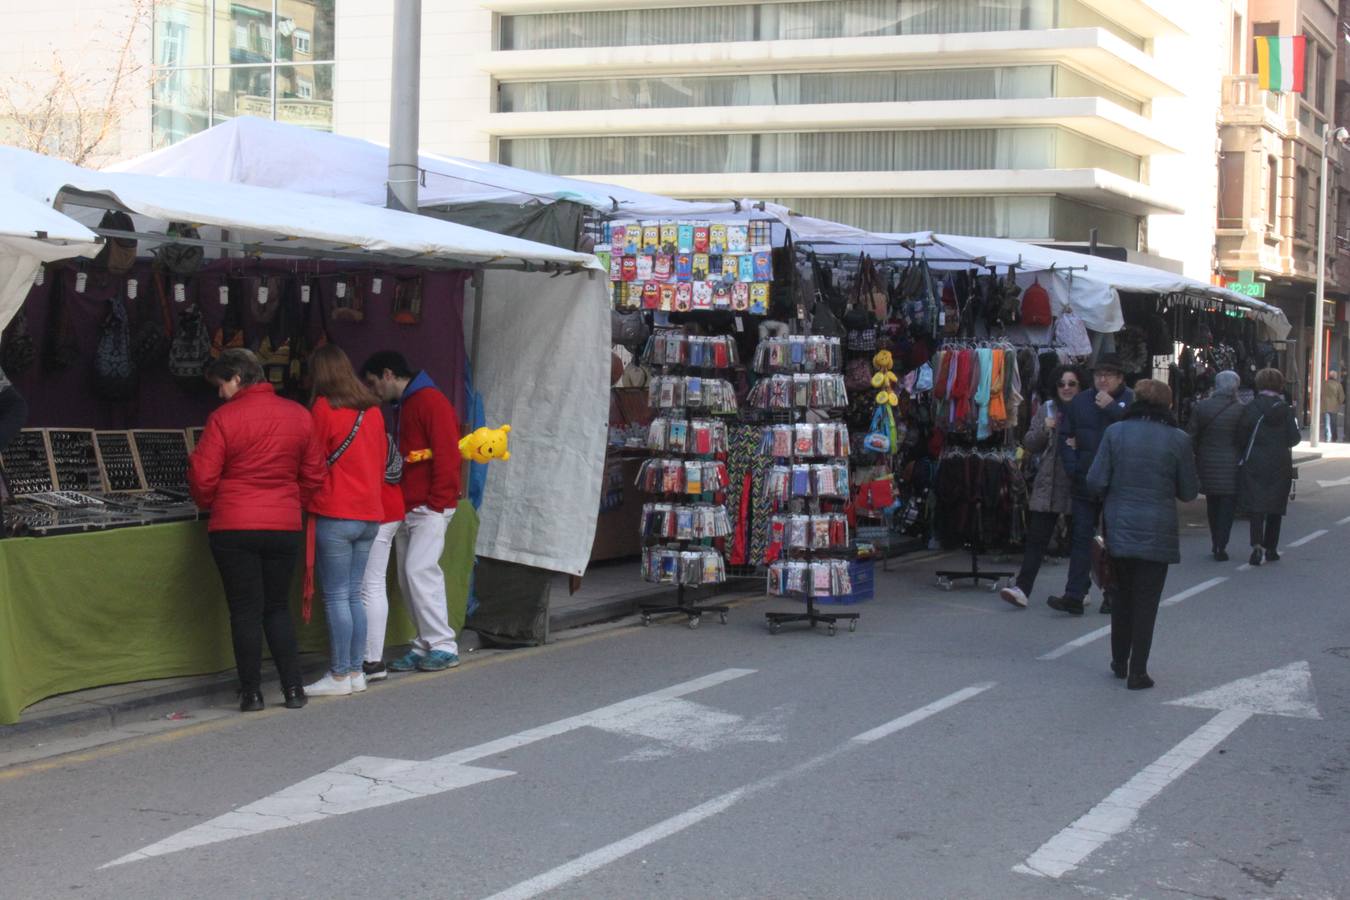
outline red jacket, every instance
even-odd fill
[[[460,437],[457,414],[449,400],[434,384],[425,372],[419,372],[404,391],[399,408],[399,443],[405,462],[401,485],[406,512],[425,505],[438,512],[455,508],[459,499],[461,460],[458,444]]]
[[[383,417],[378,407],[365,409],[362,422],[351,442],[335,463],[328,467],[324,484],[307,504],[307,510],[317,515],[338,519],[377,522],[383,520],[382,486],[386,459],[387,441]],[[358,414],[356,410],[346,408],[334,409],[325,398],[319,397],[312,407],[313,427],[312,438],[317,444],[320,455],[326,460],[339,448],[351,433]]]
[[[201,438],[189,460],[189,485],[196,505],[211,512],[209,531],[239,530],[300,531],[302,506],[324,483],[326,465],[318,444],[311,441],[312,417],[302,405],[277,397],[270,383],[247,386],[210,415]]]

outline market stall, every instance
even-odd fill
[[[276,384],[290,386],[305,346],[329,339],[357,354],[380,343],[421,346],[427,368],[441,368],[450,389],[477,334],[478,386],[504,421],[513,422],[511,474],[485,502],[482,527],[468,505],[453,522],[442,564],[448,574],[452,624],[461,624],[474,546],[574,570],[584,566],[594,519],[542,514],[549,501],[593,509],[598,498],[606,384],[600,349],[608,345],[608,291],[591,256],[421,217],[369,208],[334,199],[186,179],[88,171],[17,150],[0,150],[0,182],[70,225],[70,240],[97,233],[122,244],[122,262],[100,259],[40,265],[73,252],[0,242],[0,260],[28,276],[6,282],[0,306],[11,361],[26,342],[31,358],[13,380],[36,400],[34,426],[4,462],[28,466],[52,512],[24,526],[39,537],[0,541],[0,722],[14,722],[23,706],[53,693],[120,681],[221,670],[230,662],[225,614],[199,522],[186,520],[169,484],[211,403],[169,358],[182,321],[198,317],[208,344],[263,346]],[[99,360],[104,336],[118,315],[130,316],[137,333],[171,345],[163,358],[138,365],[134,382],[115,393]],[[190,274],[148,254],[167,246],[205,250]],[[462,317],[466,290],[482,298],[482,315],[466,340]],[[574,357],[553,352],[559,335],[595,352]],[[41,227],[4,228],[23,239],[53,234],[51,219]],[[301,636],[308,647],[324,644],[318,618]],[[550,475],[562,463],[576,476],[560,487]],[[391,621],[390,640],[407,638],[407,622]],[[31,495],[11,510],[34,509]]]

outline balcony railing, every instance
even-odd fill
[[[1294,95],[1260,89],[1259,75],[1229,75],[1223,77],[1222,100],[1225,106],[1263,107],[1286,119],[1291,118],[1289,98]]]

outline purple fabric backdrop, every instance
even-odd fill
[[[320,336],[322,310],[329,340],[344,349],[357,367],[376,349],[393,349],[402,352],[414,369],[423,367],[463,413],[464,370],[463,299],[468,273],[410,269],[384,270],[310,262],[223,260],[211,262],[186,283],[189,304],[196,298],[212,333],[223,321],[227,309],[219,303],[219,285],[228,282],[232,289],[233,307],[241,315],[246,344],[255,349],[269,331],[279,340],[292,329],[302,307],[298,304],[300,278],[315,286],[307,331],[312,342]],[[130,276],[111,276],[86,263],[87,283],[83,294],[75,291],[79,264],[62,264],[65,274],[60,283],[78,360],[66,369],[50,367],[43,350],[53,318],[55,276],[50,266],[43,285],[32,288],[24,304],[28,329],[36,348],[36,359],[26,370],[6,372],[30,402],[29,427],[114,428],[176,428],[200,426],[219,401],[208,384],[180,385],[162,363],[140,373],[137,395],[128,401],[107,401],[93,391],[93,358],[108,299],[119,292],[124,296],[128,278],[138,279],[138,299],[124,300],[131,316],[133,340],[139,320],[159,310],[149,260],[140,260]],[[270,324],[256,323],[243,309],[256,284],[247,279],[278,275],[284,284],[282,309]],[[392,310],[396,278],[422,277],[421,323],[406,326],[393,321]],[[365,299],[364,320],[357,322],[332,321],[331,312],[339,279],[360,285]],[[182,305],[172,301],[173,276],[163,276],[174,321]],[[381,294],[371,294],[371,278],[383,279]]]

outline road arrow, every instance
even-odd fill
[[[1253,716],[1259,714],[1321,719],[1312,694],[1310,669],[1306,660],[1229,683],[1218,688],[1169,702],[1173,705],[1219,710],[1218,714],[1042,846],[1013,870],[1023,874],[1057,878],[1076,868],[1089,855],[1132,824],[1144,806]]]
[[[754,669],[726,669],[703,677],[423,762],[360,756],[267,797],[128,854],[99,868],[106,868],[191,848],[433,795],[515,774],[506,770],[476,767],[469,763],[585,727],[619,731],[630,730],[630,723],[652,724],[647,712],[689,694],[754,673]]]
[[[1326,488],[1345,486],[1350,485],[1350,477],[1340,478],[1342,479],[1330,480],[1318,480],[1319,487]]]

